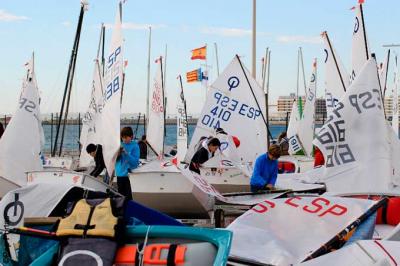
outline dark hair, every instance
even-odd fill
[[[209,140],[207,144],[209,146],[215,146],[220,147],[221,145],[221,144],[218,138],[213,138]]]
[[[278,142],[279,141],[283,138],[287,137],[287,133],[288,132],[284,131],[282,132],[281,132],[278,138]]]
[[[86,149],[87,153],[95,152],[97,148],[95,144],[91,143],[87,145]]]
[[[268,149],[268,153],[272,156],[277,159],[278,158],[279,158],[281,154],[281,150],[279,145],[273,144],[271,145],[270,145]]]
[[[121,129],[121,138],[126,137],[133,137],[133,131],[131,127],[125,127]]]
[[[146,135],[142,135],[141,140],[146,140]]]

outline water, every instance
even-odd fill
[[[63,148],[64,151],[77,151],[79,148],[78,140],[79,140],[79,125],[67,125],[66,128],[64,137]],[[176,125],[166,125],[166,135],[165,144],[171,146],[176,144]],[[46,153],[50,152],[51,148],[51,125],[43,125],[44,132],[45,136],[45,151]],[[277,138],[280,133],[285,130],[285,125],[271,125],[270,130],[273,138]],[[139,125],[137,131],[136,136],[139,140],[142,135],[143,135],[144,127],[141,125]],[[190,138],[192,136],[196,125],[189,125],[189,132]],[[55,137],[56,131],[56,127],[53,125],[53,144]],[[131,125],[132,129],[136,132],[136,125]]]

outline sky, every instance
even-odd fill
[[[190,60],[191,50],[207,44],[208,50],[207,61],[211,83],[217,77],[216,58],[213,44],[217,42],[220,73],[238,53],[246,66],[251,69],[252,0],[204,0],[200,1],[182,0],[127,0],[123,6],[124,56],[128,63],[122,108],[123,113],[144,113],[146,104],[148,39],[149,34],[148,27],[152,26],[151,63],[151,78],[156,70],[154,59],[164,54],[167,46],[166,79],[166,88],[168,99],[168,114],[176,114],[176,104],[180,90],[177,76],[200,67],[204,68],[205,61]],[[0,115],[11,114],[15,111],[24,73],[24,65],[35,51],[35,69],[42,99],[41,108],[42,113],[58,112],[60,108],[68,67],[80,9],[80,0],[18,0],[0,0]],[[350,69],[351,41],[355,13],[349,9],[357,4],[356,0],[327,1],[323,0],[257,0],[257,77],[261,72],[261,60],[268,46],[271,51],[270,94],[270,104],[275,104],[279,95],[286,95],[296,91],[297,69],[297,54],[299,46],[303,49],[306,80],[310,76],[313,57],[318,59],[317,95],[322,96],[324,91],[323,43],[319,33],[326,30],[343,63]],[[101,22],[113,26],[118,1],[106,0],[89,0],[89,10],[85,12],[72,94],[70,112],[85,112],[89,103],[90,87],[99,38]],[[383,61],[386,49],[383,44],[400,43],[400,2],[395,0],[366,0],[364,6],[364,17],[371,51],[376,53],[378,61]],[[198,83],[183,82],[189,114],[200,114],[207,90]],[[106,52],[108,46],[112,28],[108,26],[106,34]]]

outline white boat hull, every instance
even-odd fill
[[[203,192],[183,176],[175,166],[166,166],[170,169],[161,169],[159,161],[152,161],[149,166],[143,166],[143,169],[139,169],[129,174],[134,200],[146,206],[157,210],[177,218],[209,218],[209,212],[213,210],[214,202],[214,198]],[[145,167],[149,168],[153,166],[153,170],[146,171]]]
[[[49,169],[41,171],[33,171],[27,173],[27,184],[42,183],[58,183],[76,185],[80,185],[84,187],[98,191],[105,192],[112,190],[112,188],[106,184],[99,180],[95,178],[84,173],[67,170],[57,169],[55,170]]]

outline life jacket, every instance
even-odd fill
[[[94,206],[91,205],[84,199],[79,200],[74,207],[74,208],[70,215],[60,220],[58,228],[56,232],[57,236],[85,236],[87,235],[92,236],[115,237],[115,226],[117,225],[118,219],[113,215],[110,198],[106,198],[104,201]]]
[[[158,265],[180,265],[184,264],[185,260],[185,254],[187,249],[186,245],[172,244],[150,244],[144,247],[143,254],[143,264]],[[139,254],[137,245],[126,245],[118,249],[114,263],[114,265],[139,265]]]

